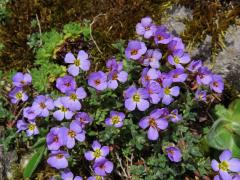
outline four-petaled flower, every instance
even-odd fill
[[[23,86],[31,84],[32,78],[30,74],[26,73],[24,74],[20,72],[17,72],[13,77],[12,79],[13,83],[14,86],[19,87],[23,87]]]
[[[49,110],[53,110],[54,108],[54,104],[53,100],[48,96],[41,95],[37,96],[34,100],[34,101],[32,105],[32,110],[36,112],[38,116],[43,117],[48,117],[49,115]]]
[[[168,61],[172,66],[173,64],[176,68],[180,68],[184,69],[183,64],[186,64],[190,62],[190,58],[189,54],[185,53],[184,52],[184,51],[180,49],[175,51],[174,50],[173,54],[168,56]]]
[[[138,23],[136,26],[136,31],[138,35],[143,35],[144,37],[144,38],[148,39],[152,37],[154,34],[156,30],[156,26],[152,23],[152,19],[149,17],[145,17],[141,19],[141,23]]]
[[[16,104],[21,101],[25,102],[26,100],[27,102],[28,97],[26,93],[24,92],[22,88],[16,87],[15,87],[10,91],[9,96],[11,98],[11,102],[14,104]]]
[[[107,76],[104,72],[100,71],[92,73],[91,73],[88,78],[88,85],[100,91],[101,91],[107,88]]]
[[[162,52],[161,54],[160,50],[156,49],[151,49],[147,50],[147,51],[143,59],[142,65],[143,64],[145,66],[151,66],[151,68],[153,68],[158,69],[160,66],[160,62],[159,62],[162,57]]]
[[[59,121],[62,121],[64,118],[69,120],[70,119],[73,117],[74,113],[67,108],[64,104],[64,99],[65,98],[62,97],[58,98],[58,99],[54,101],[54,106],[58,108],[58,110],[57,110],[53,113],[53,117]]]
[[[127,48],[125,50],[125,54],[128,59],[138,60],[142,55],[144,55],[147,50],[147,48],[144,42],[139,41],[135,40],[133,40],[129,42]]]
[[[85,155],[85,158],[89,161],[96,160],[94,161],[99,161],[104,158],[109,154],[109,147],[107,146],[101,146],[101,144],[96,140],[95,140],[92,145],[92,147],[93,151],[89,151],[85,152],[84,157]]]
[[[27,121],[22,120],[18,120],[17,122],[17,126],[18,130],[17,132],[24,131],[26,130],[27,136],[30,136],[39,134],[39,131],[37,127],[35,122],[33,121],[29,121],[29,123],[25,122]]]
[[[123,121],[125,117],[125,114],[123,112],[111,111],[110,113],[110,117],[105,120],[105,123],[110,126],[112,126],[112,125],[118,128],[123,126]]]
[[[167,154],[169,159],[171,160],[169,161],[176,162],[180,162],[182,158],[182,156],[181,152],[179,148],[174,146],[170,146],[165,149],[165,150]]]
[[[72,76],[66,75],[62,77],[61,77],[56,80],[56,86],[62,93],[66,93],[67,91],[71,91],[75,90],[77,86],[76,82]]]
[[[71,156],[65,151],[58,150],[60,151],[52,151],[51,154],[50,154],[48,159],[47,162],[50,166],[55,168],[58,169],[63,169],[68,167],[68,162],[67,158],[68,158]]]
[[[95,162],[93,166],[94,170],[94,171],[97,175],[104,176],[105,176],[110,173],[112,172],[113,168],[113,163],[110,161],[104,158],[100,159],[102,160],[96,161]]]
[[[171,96],[175,96],[175,97],[179,95],[180,88],[177,86],[171,87],[170,89],[170,87],[172,83],[172,79],[168,78],[166,79],[164,79],[163,82],[162,87],[163,85],[163,89],[162,94],[163,92],[162,99],[162,103],[166,105],[168,105],[173,101],[173,97]]]

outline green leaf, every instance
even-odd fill
[[[31,178],[32,175],[35,170],[41,161],[45,150],[46,148],[45,146],[41,146],[37,151],[32,157],[25,168],[24,167],[23,175],[25,179],[27,178]]]

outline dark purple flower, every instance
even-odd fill
[[[162,102],[163,104],[168,105],[174,100],[172,96],[176,96],[175,97],[179,95],[180,92],[180,88],[177,86],[171,87],[170,89],[170,87],[172,83],[172,79],[168,78],[169,79],[164,79],[163,82],[162,87],[163,85],[163,92],[162,90],[163,96],[162,94],[163,99],[162,97]]]
[[[154,40],[156,44],[168,44],[172,39],[171,34],[167,32],[165,27],[163,26],[159,26],[155,32],[154,36]]]
[[[50,97],[42,95],[37,96],[34,100],[34,101],[32,105],[32,110],[36,112],[39,115],[37,116],[44,117],[48,117],[49,115],[49,110],[53,110],[54,109],[54,105],[53,101]]]
[[[227,180],[231,180],[232,178],[230,174],[229,175],[230,170],[231,172],[235,172],[239,173],[240,171],[240,160],[236,158],[232,158],[232,152],[229,150],[224,150],[219,157],[220,161],[220,163],[214,159],[211,163],[211,166],[214,171],[219,172],[219,175],[220,179]]]
[[[20,72],[17,72],[13,77],[12,79],[14,86],[19,87],[23,87],[23,86],[31,84],[32,80],[32,78],[30,74],[26,73],[24,74]]]
[[[106,176],[106,175],[111,173],[113,169],[113,163],[110,161],[104,158],[100,159],[102,160],[96,161],[95,162],[93,166],[94,172],[98,175],[102,176]]]
[[[58,99],[54,101],[54,106],[58,108],[58,110],[57,110],[53,113],[53,117],[59,121],[62,121],[64,118],[69,120],[70,119],[73,117],[74,113],[67,108],[64,104],[64,99],[65,98],[62,97],[58,98]]]
[[[199,101],[203,101],[206,102],[206,97],[207,93],[206,90],[197,90],[195,94],[195,99]]]
[[[187,78],[188,76],[185,72],[184,74],[184,69],[178,68],[176,69],[175,69],[171,71],[170,72],[169,74],[172,78],[173,82],[184,82]]]
[[[96,161],[100,161],[100,160],[105,158],[109,153],[109,147],[107,146],[101,146],[101,144],[97,141],[95,140],[92,145],[92,147],[93,151],[89,151],[85,152],[84,157],[85,155],[85,158],[89,161],[95,160]]]
[[[210,84],[210,88],[214,91],[218,93],[222,93],[223,89],[224,89],[224,85],[222,77],[219,75],[214,75],[216,74],[212,75],[212,80]]]
[[[126,82],[128,77],[128,73],[124,71],[119,72],[117,71],[113,71],[109,73],[108,76],[108,88],[113,89],[113,90],[117,88],[118,86],[118,81],[124,83]]]
[[[168,50],[172,52],[176,51],[177,50],[183,50],[184,52],[185,47],[183,43],[181,38],[175,37],[169,42],[168,46]]]
[[[183,52],[185,51],[182,50],[177,50],[173,52],[173,55],[169,55],[168,58],[168,62],[172,65],[173,65],[177,68],[183,68],[181,69],[185,68],[183,66],[183,64],[186,64],[190,62],[190,58],[189,54]]]
[[[30,136],[39,134],[39,131],[37,127],[35,122],[31,121],[28,123],[26,121],[22,120],[18,120],[17,122],[17,126],[18,130],[17,132],[24,131],[26,130],[27,136]]]
[[[145,117],[140,120],[139,125],[142,129],[145,129],[149,127],[148,132],[148,139],[153,140],[157,140],[159,136],[158,130],[165,130],[168,126],[168,121],[164,118],[162,118],[162,111],[160,109],[156,109],[151,112],[149,116]]]
[[[77,85],[73,77],[68,75],[63,76],[65,77],[61,77],[56,80],[56,86],[62,93],[66,93],[68,91],[72,91],[76,89]]]
[[[161,99],[162,93],[162,89],[159,83],[155,81],[152,81],[147,85],[146,90],[147,90],[149,95],[149,99],[152,104],[158,104]]]
[[[27,102],[28,97],[26,93],[24,92],[22,88],[15,87],[10,91],[9,96],[11,98],[11,102],[14,104],[16,104],[21,101],[25,102],[26,100]]]
[[[147,51],[143,59],[143,63],[141,63],[145,66],[151,66],[151,68],[153,68],[158,69],[160,66],[160,62],[159,62],[162,57],[162,52],[161,54],[160,50],[156,49],[151,49],[147,50]]]
[[[125,117],[125,114],[123,112],[111,111],[110,113],[110,117],[105,120],[105,122],[108,126],[112,126],[112,125],[118,128],[123,126],[123,121]]]
[[[150,83],[148,82],[151,82],[152,80],[156,80],[158,76],[157,70],[152,68],[151,69],[147,68],[144,68],[141,74],[141,82],[144,88],[145,87]]]
[[[53,127],[47,135],[46,138],[46,142],[49,150],[57,150],[62,146],[65,144],[64,139],[65,138],[64,135],[63,129],[58,127]]]
[[[179,113],[178,115],[178,110],[176,109],[172,111],[171,111],[169,115],[168,116],[169,120],[175,123],[181,121],[182,119],[182,117]]]
[[[129,41],[127,48],[125,50],[125,54],[128,59],[138,60],[147,50],[147,48],[144,42],[139,41],[135,40],[130,40],[132,41]]]
[[[84,50],[80,50],[78,53],[77,58],[75,58],[73,54],[71,52],[67,53],[64,59],[65,63],[68,63],[72,65],[69,65],[68,70],[68,71],[71,75],[76,76],[79,74],[79,69],[82,69],[84,71],[88,71],[90,67],[90,61],[88,59],[88,55]]]
[[[82,177],[78,176],[73,177],[75,176],[73,174],[69,169],[65,169],[62,173],[61,171],[61,176],[62,180],[83,180]]]
[[[80,142],[83,142],[85,139],[85,132],[80,125],[80,124],[77,120],[71,122],[70,127],[69,129],[65,127],[62,127],[63,136],[64,138],[64,142],[68,149],[72,149],[75,145],[75,139]]]
[[[182,155],[180,149],[177,147],[170,146],[165,149],[165,150],[167,154],[169,159],[174,162],[180,162],[182,158]]]
[[[146,89],[142,88],[137,89],[135,86],[131,86],[126,90],[124,91],[125,103],[125,108],[129,110],[129,111],[133,111],[136,107],[141,111],[145,111],[149,106],[149,102],[145,99],[148,99],[149,95]]]
[[[152,37],[154,34],[156,30],[156,26],[152,23],[152,19],[149,17],[145,17],[141,19],[141,23],[138,23],[136,26],[136,31],[138,35],[143,35],[144,37],[144,38],[148,39]]]
[[[32,120],[36,118],[38,114],[37,113],[37,112],[32,109],[34,108],[27,106],[29,107],[24,108],[23,111],[23,117],[27,118],[28,120]]]
[[[48,159],[47,162],[50,166],[55,168],[58,169],[63,169],[68,167],[68,163],[67,158],[69,158],[70,157],[68,153],[64,151],[60,151],[61,150],[57,151],[52,151],[51,154],[50,154]]]
[[[191,61],[187,68],[187,70],[191,71],[192,72],[197,72],[200,67],[202,67],[202,61],[200,60],[194,60],[192,61]]]
[[[90,115],[84,112],[78,112],[75,116],[75,120],[79,122],[82,128],[83,128],[88,124],[92,122],[94,120],[89,116]]]
[[[196,78],[197,82],[197,84],[202,85],[202,84],[207,85],[209,85],[211,83],[212,79],[212,73],[207,67],[203,66],[199,68],[197,74]]]
[[[123,63],[121,62],[116,62],[118,61],[114,58],[110,59],[109,59],[106,64],[107,69],[108,67],[109,72],[114,71],[120,72],[123,68]]]
[[[88,78],[88,85],[100,91],[101,91],[107,88],[107,76],[104,72],[100,71],[92,73],[91,73]]]
[[[82,99],[84,99],[87,95],[86,90],[85,92],[84,88],[80,87],[79,88],[75,90],[77,91],[68,91],[66,94],[69,96],[63,97],[63,99],[62,103],[63,103],[65,107],[69,108],[69,110],[73,111],[77,111],[81,109],[81,104],[79,100]]]

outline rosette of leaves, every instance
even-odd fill
[[[240,99],[238,99],[234,101],[229,105],[228,109],[221,105],[217,105],[216,108],[216,114],[218,118],[214,123],[207,136],[207,138],[209,146],[210,146],[219,150],[230,149],[235,157],[240,157]]]

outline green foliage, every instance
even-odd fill
[[[240,157],[240,140],[239,142],[240,136],[240,100],[238,99],[236,100],[230,104],[228,109],[220,105],[216,106],[216,113],[218,116],[218,118],[214,123],[207,136],[207,138],[209,145],[210,146],[219,150],[230,149],[235,157]]]
[[[4,24],[9,15],[9,11],[7,10],[7,6],[6,8],[8,2],[10,2],[10,0],[0,0],[0,24]]]
[[[46,151],[46,147],[44,146],[40,146],[42,147],[39,147],[37,151],[32,157],[25,168],[24,167],[23,175],[25,179],[30,179],[33,173],[38,166],[42,159],[45,151]]]

